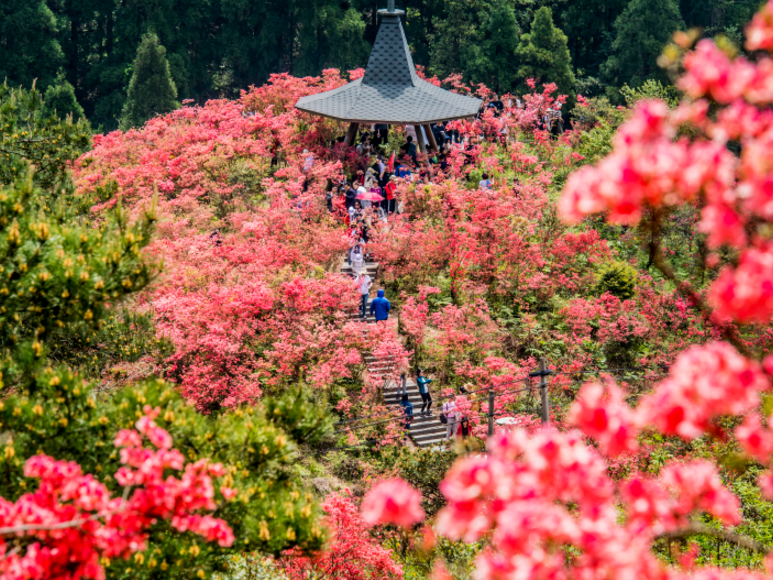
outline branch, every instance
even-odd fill
[[[120,513],[121,510],[114,510],[94,514],[86,518],[81,518],[55,524],[22,524],[22,525],[0,528],[0,536],[11,535],[22,532],[35,531],[50,531],[66,529],[80,526],[87,522],[92,521]],[[122,506],[125,510],[126,503],[132,486],[125,486],[122,498]]]
[[[764,544],[753,539],[733,532],[711,528],[701,523],[694,523],[685,528],[671,532],[667,532],[660,535],[655,539],[684,539],[694,535],[705,535],[713,537],[762,554],[767,554],[770,548]]]
[[[719,325],[715,319],[715,311],[689,282],[680,280],[670,263],[666,260],[659,248],[656,248],[654,255],[654,265],[665,277],[676,285],[679,292],[686,298],[692,302],[697,310],[713,325],[720,331],[722,338],[731,344],[744,356],[748,358],[755,358],[749,350],[733,325]]]
[[[40,524],[26,524],[15,526],[0,528],[0,536],[16,534],[20,532],[35,531],[47,531],[60,530],[79,526],[87,522],[109,514],[96,514],[87,518],[83,518],[66,522],[61,522],[57,524],[50,524],[46,525]]]

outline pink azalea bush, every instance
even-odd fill
[[[81,578],[102,580],[105,576],[101,558],[128,558],[131,554],[144,550],[149,527],[166,519],[177,532],[190,532],[226,548],[234,543],[234,534],[225,522],[209,514],[218,508],[213,478],[225,476],[224,466],[203,460],[187,465],[181,453],[173,448],[171,436],[152,421],[159,411],[146,406],[145,415],[137,421],[136,430],[121,430],[115,440],[123,465],[116,474],[116,481],[125,489],[123,497],[114,497],[106,487],[89,474],[83,474],[77,463],[57,460],[44,455],[31,456],[25,463],[24,476],[40,480],[36,491],[22,495],[15,503],[0,498],[0,550],[3,556],[0,566],[0,577],[10,580],[76,579]],[[220,494],[226,502],[234,496],[229,488],[221,487]],[[151,442],[151,447],[144,447],[143,437]],[[181,472],[179,476],[171,475],[170,471]]]
[[[402,568],[393,562],[390,551],[380,546],[369,533],[368,525],[352,500],[348,489],[344,493],[329,495],[322,505],[325,512],[325,523],[330,534],[329,545],[324,552],[311,556],[295,552],[289,553],[279,560],[281,567],[290,580],[304,580],[311,577],[323,580],[379,580],[383,578],[403,578]]]
[[[402,479],[396,478],[380,482],[369,490],[362,502],[361,511],[365,522],[371,525],[380,524],[393,524],[404,528],[408,528],[424,519],[425,514],[421,506],[421,494]]]

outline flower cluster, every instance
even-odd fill
[[[223,466],[202,461],[186,465],[182,453],[172,448],[171,436],[152,422],[158,411],[146,407],[145,415],[137,421],[137,430],[122,430],[115,439],[115,445],[121,449],[121,461],[124,465],[116,475],[116,480],[125,490],[124,497],[113,497],[107,487],[89,474],[83,474],[77,463],[57,460],[44,455],[32,456],[25,464],[25,476],[39,480],[38,489],[12,502],[0,498],[0,526],[3,535],[0,548],[4,556],[0,566],[0,577],[6,580],[65,580],[83,578],[101,580],[105,577],[100,558],[126,558],[135,552],[144,550],[148,527],[166,519],[175,530],[200,535],[208,542],[216,542],[223,547],[229,547],[234,541],[233,533],[225,522],[208,514],[217,508],[212,478],[226,475]],[[233,497],[228,488],[220,488],[223,498]],[[180,478],[168,474],[169,470],[182,471]],[[152,447],[143,447],[143,435],[151,442]]]
[[[421,494],[403,480],[397,478],[381,482],[368,491],[363,501],[361,509],[364,520],[370,525],[381,524],[393,524],[404,528],[408,528],[424,519],[424,512],[421,506]]]

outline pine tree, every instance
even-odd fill
[[[54,81],[57,70],[61,63],[63,56],[61,48],[56,38],[56,19],[44,0],[6,0],[0,3],[0,82],[6,80],[13,86],[20,86],[30,87],[36,79],[39,87],[44,88]]]
[[[667,76],[657,65],[658,57],[674,32],[684,26],[676,0],[632,0],[627,8],[617,19],[615,23],[616,37],[612,45],[612,54],[602,68],[602,74],[609,83],[618,87],[627,84],[635,88],[641,86],[648,78],[668,82]],[[620,100],[615,90],[609,98]]]
[[[71,114],[74,121],[77,121],[85,117],[84,111],[76,98],[74,86],[67,81],[64,73],[60,73],[57,77],[55,82],[47,88],[44,97],[44,112],[50,115],[56,115],[60,118],[64,118]]]
[[[143,38],[137,51],[137,55],[133,67],[133,72],[128,91],[127,100],[124,106],[120,125],[123,130],[140,126],[154,116],[167,113],[179,107],[176,86],[172,78],[169,63],[166,57],[166,49],[160,44],[157,36],[153,33],[148,33]]]
[[[558,87],[559,94],[574,95],[575,76],[572,70],[571,59],[567,45],[567,37],[560,29],[554,26],[551,9],[543,6],[535,14],[530,33],[522,35],[521,40],[516,52],[521,64],[519,71],[519,75],[524,82],[530,78],[537,78],[543,83],[555,83]]]
[[[482,44],[483,57],[485,61],[482,80],[487,86],[501,93],[511,92],[515,89],[518,82],[518,69],[516,56],[519,34],[519,29],[514,10],[511,4],[505,0],[498,0],[491,10],[485,32],[485,38]]]

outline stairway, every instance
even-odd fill
[[[414,408],[414,418],[410,430],[410,436],[419,448],[428,448],[440,445],[445,440],[446,432],[446,426],[440,422],[438,416],[440,412],[437,401],[433,401],[432,411],[434,416],[420,416],[422,401],[417,385],[413,379],[408,378],[406,383],[408,397]],[[398,381],[389,381],[383,388],[384,403],[388,406],[399,406],[400,397],[398,393]]]
[[[442,444],[446,433],[446,426],[441,423],[438,418],[439,411],[437,407],[438,402],[433,402],[433,417],[421,417],[419,413],[422,405],[422,401],[417,385],[413,379],[407,378],[407,394],[414,408],[414,417],[410,430],[411,438],[419,448],[428,448]],[[394,376],[394,362],[390,360],[376,357],[369,353],[364,358],[369,374],[377,383],[385,376]],[[389,407],[399,407],[398,382],[390,379],[383,387],[384,403]],[[377,279],[379,264],[374,262],[365,262],[365,271],[373,281],[372,292],[377,289]],[[371,324],[375,323],[375,318],[368,313],[366,318],[361,317],[359,311],[350,313],[351,319]],[[345,260],[340,272],[345,275],[354,276],[353,271]]]
[[[372,292],[376,287],[376,282],[379,266],[379,264],[374,262],[365,262],[364,272],[372,279],[373,283]],[[368,310],[366,318],[360,317],[359,309],[351,313],[350,316],[353,319],[369,323],[375,323],[375,317],[371,316],[369,312],[370,302],[369,300],[368,306]],[[340,272],[345,275],[352,277],[353,280],[355,276],[351,267],[345,260]]]

